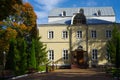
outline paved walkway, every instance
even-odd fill
[[[56,70],[53,72],[38,74],[34,74],[27,77],[16,79],[17,80],[113,80],[113,77],[112,79],[109,75],[108,77],[104,72],[99,71],[95,69],[59,69],[61,70]]]

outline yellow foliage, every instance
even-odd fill
[[[25,6],[28,10],[28,8],[32,10],[33,10],[33,6],[32,8],[31,4],[27,3],[22,4],[24,5],[24,8]]]
[[[5,38],[7,40],[8,40],[12,38],[16,38],[17,34],[16,30],[13,29],[9,27],[6,29]]]
[[[14,27],[18,27],[20,25],[18,23],[14,22],[13,21],[13,25]]]
[[[27,28],[24,24],[20,24],[19,28],[22,30],[27,30]]]
[[[3,24],[2,20],[1,22],[0,20],[0,25]]]

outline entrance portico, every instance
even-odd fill
[[[79,46],[76,50],[72,51],[71,57],[72,55],[71,60],[71,67],[74,68],[74,67],[81,68],[87,68],[88,66],[88,55],[86,50],[85,52],[82,48],[82,46]]]

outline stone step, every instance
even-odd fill
[[[72,64],[71,67],[72,69],[79,68],[79,66],[75,64]]]

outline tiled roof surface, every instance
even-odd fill
[[[66,16],[73,16],[74,13],[78,13],[80,10],[81,9],[85,10],[84,11],[85,16],[95,16],[95,15],[100,9],[101,15],[102,16],[114,16],[115,15],[114,11],[112,7],[82,7],[78,8],[56,8],[52,10],[51,11],[49,15],[50,16],[60,16],[60,13],[61,15],[64,10],[66,12]]]

